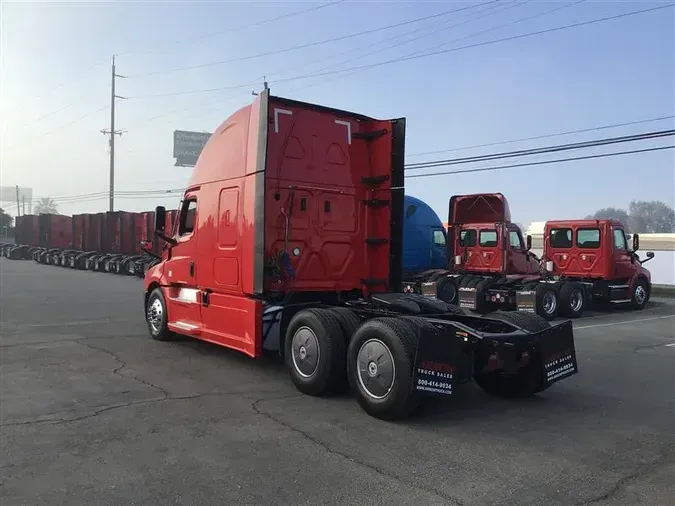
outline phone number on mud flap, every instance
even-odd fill
[[[452,387],[451,383],[429,380],[421,378],[417,380],[417,386],[437,388],[439,389],[450,390]]]
[[[553,380],[561,377],[566,375],[570,373],[574,370],[574,363],[567,363],[567,364],[547,372],[547,380]]]

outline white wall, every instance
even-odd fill
[[[655,257],[644,265],[648,269],[649,269],[652,275],[652,282],[656,284],[664,284],[675,285],[675,251],[655,251]],[[544,252],[540,249],[533,249],[532,252],[539,256]],[[641,258],[645,258],[645,251],[640,250],[639,254]]]

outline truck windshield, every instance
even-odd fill
[[[524,249],[523,246],[522,239],[520,233],[516,231],[510,231],[509,233],[510,245],[512,249]]]

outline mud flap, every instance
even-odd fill
[[[552,327],[543,331],[538,334],[539,348],[541,352],[541,361],[545,384],[549,386],[568,377],[578,373],[578,368],[574,342],[572,322],[569,321]]]
[[[449,328],[445,330],[425,328],[420,329],[411,385],[413,393],[428,396],[451,396],[457,386],[470,380],[473,375],[473,353],[466,351],[463,345],[463,340],[468,337],[465,333]]]
[[[477,304],[477,290],[474,288],[459,287],[458,292],[458,303],[460,308],[472,310],[476,310]]]
[[[520,291],[516,292],[516,310],[521,311],[536,313],[536,292],[532,290],[526,291]]]

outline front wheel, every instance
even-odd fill
[[[147,299],[146,306],[146,320],[152,339],[159,341],[167,341],[173,338],[174,334],[168,329],[168,314],[165,299],[161,288],[157,287],[150,294]]]
[[[633,309],[639,310],[643,309],[646,305],[649,299],[650,289],[649,283],[643,278],[638,278],[635,283],[632,293],[631,300],[631,305]]]

